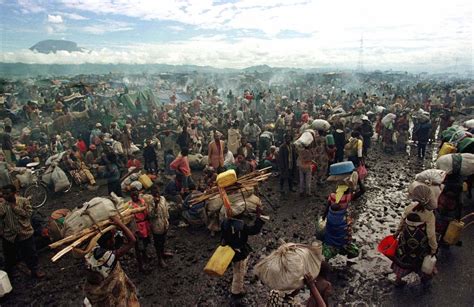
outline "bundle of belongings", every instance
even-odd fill
[[[256,264],[254,271],[262,283],[274,290],[289,291],[304,288],[304,275],[309,273],[314,277],[318,276],[321,268],[321,264],[324,259],[322,252],[322,246],[321,242],[317,241],[310,245],[306,244],[290,243],[284,243],[276,250]]]
[[[124,200],[112,193],[110,197],[96,197],[75,208],[70,212],[65,209],[53,212],[48,228],[50,233],[56,237],[51,239],[62,238],[49,245],[50,248],[54,249],[64,245],[67,245],[52,258],[53,263],[69,252],[73,251],[75,256],[82,257],[90,252],[96,245],[102,234],[116,227],[109,219],[114,216],[119,215],[124,223],[127,224],[133,221],[136,213],[146,210],[145,206],[138,208],[130,208]]]

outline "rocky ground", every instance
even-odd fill
[[[402,306],[418,305],[423,306],[472,306],[474,299],[471,287],[474,268],[472,258],[474,226],[466,231],[463,237],[463,247],[453,247],[448,251],[441,251],[438,267],[440,272],[429,287],[421,287],[416,277],[412,277],[409,285],[402,289],[395,288],[392,284],[394,277],[391,273],[389,261],[376,252],[377,242],[395,230],[402,210],[407,205],[406,189],[416,173],[432,166],[432,156],[424,161],[411,156],[409,148],[407,153],[392,155],[383,154],[375,148],[369,160],[369,176],[367,180],[368,192],[353,204],[354,224],[354,236],[360,248],[360,256],[349,260],[341,255],[329,261],[332,267],[330,278],[334,285],[335,293],[332,299],[332,305],[363,306],[367,305]],[[222,278],[213,278],[203,274],[203,268],[219,242],[218,236],[212,238],[206,228],[179,228],[175,223],[169,233],[167,247],[175,252],[175,256],[168,261],[168,268],[160,270],[153,258],[150,264],[151,272],[145,275],[139,273],[132,253],[122,261],[125,270],[138,288],[142,306],[229,306],[229,291],[231,279],[231,270]],[[282,196],[277,192],[277,179],[273,178],[261,188],[274,204],[276,211],[266,205],[265,213],[271,216],[271,221],[266,224],[262,234],[251,238],[250,243],[255,248],[249,263],[250,269],[246,279],[247,294],[245,301],[250,306],[263,306],[269,290],[253,277],[251,269],[259,259],[278,247],[280,241],[310,243],[314,238],[316,216],[323,211],[326,197],[334,186],[317,187],[315,195],[309,198],[300,198],[296,192]],[[40,255],[42,268],[48,273],[48,278],[36,282],[20,272],[12,278],[14,291],[0,302],[3,306],[20,306],[24,305],[39,306],[79,306],[83,298],[81,289],[83,282],[83,261],[68,256],[54,264],[49,261],[53,253],[45,249]],[[97,195],[105,195],[107,188],[103,187],[96,192],[74,191],[54,198],[41,210],[47,215],[54,209],[65,207],[71,208]],[[473,205],[467,202],[466,211],[472,211]],[[154,255],[150,248],[150,255]]]

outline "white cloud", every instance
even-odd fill
[[[169,25],[171,26],[167,26],[167,28],[173,31],[177,32],[181,32],[185,30],[185,28],[181,26],[173,25]]]
[[[20,11],[25,14],[32,13],[36,13],[43,12],[46,10],[45,9],[38,1],[32,0],[17,0],[17,2],[20,8]]]
[[[116,21],[110,20],[105,20],[100,23],[79,28],[79,30],[88,33],[98,35],[111,32],[116,32],[129,31],[134,29],[130,23]]]
[[[355,68],[358,60],[358,48],[349,48],[345,49],[325,47],[321,48],[304,38],[264,40],[250,38],[230,43],[225,41],[214,40],[204,37],[199,39],[162,44],[144,44],[114,49],[104,49],[87,52],[58,52],[54,54],[45,54],[35,53],[29,50],[24,50],[17,52],[5,52],[1,54],[2,62],[16,62],[50,64],[74,64],[91,63],[104,64],[108,63],[123,64],[152,64],[156,63],[208,65],[222,68],[227,67],[242,68],[254,65],[263,64],[279,67],[289,67],[310,68],[315,67],[346,68]],[[469,63],[470,59],[453,47],[443,45],[431,48],[429,53],[425,48],[409,50],[401,48],[368,49],[364,54],[364,66],[368,69],[386,69],[423,71],[438,70],[451,65],[457,60],[460,68],[470,69]]]
[[[62,19],[61,15],[50,15],[48,14],[47,18],[48,22],[56,24],[63,23],[63,19]]]
[[[279,66],[316,66],[324,64],[355,66],[358,59],[360,37],[364,36],[364,66],[390,66],[395,69],[399,66],[420,66],[420,63],[431,63],[435,66],[452,65],[457,61],[472,68],[472,18],[473,8],[470,0],[400,0],[396,1],[362,0],[357,1],[335,0],[330,1],[310,0],[238,0],[230,3],[202,0],[51,0],[55,7],[68,12],[90,12],[107,18],[124,16],[151,21],[156,20],[190,25],[202,30],[212,29],[212,36],[204,35],[185,41],[170,42],[147,46],[150,50],[137,47],[127,48],[127,53],[118,52],[124,59],[118,59],[115,51],[105,50],[97,51],[103,56],[110,55],[110,62],[120,61],[180,64],[185,63],[240,67],[263,63]],[[133,30],[133,24],[97,21],[84,27],[82,31],[93,34]],[[42,10],[43,0],[19,0],[25,10],[29,7],[33,11]],[[288,33],[295,32],[306,36],[290,39],[279,39],[278,33]],[[166,28],[179,32],[188,28],[170,25]],[[82,60],[82,56],[73,56],[74,61]],[[249,35],[244,41],[239,33]],[[69,61],[65,55],[60,61]],[[65,14],[57,13],[65,18],[70,18]],[[264,37],[257,40],[257,34]],[[47,61],[42,57],[36,60]],[[25,54],[24,58],[33,59]],[[104,58],[96,61],[108,60]]]
[[[83,16],[75,13],[58,13],[61,15],[69,19],[74,20],[88,20],[89,18]]]

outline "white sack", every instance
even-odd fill
[[[271,289],[283,291],[289,291],[302,288],[304,287],[304,275],[309,273],[314,277],[319,275],[321,264],[324,259],[322,252],[322,244],[318,240],[311,245],[291,243],[286,243],[282,245],[268,256],[256,264],[254,271],[261,281]]]
[[[70,182],[66,174],[60,167],[56,166],[53,170],[51,175],[51,179],[53,183],[54,187],[54,191],[57,192],[62,191],[69,187],[70,183]]]
[[[474,174],[474,154],[468,153],[463,153],[461,154],[460,154],[462,158],[461,164],[461,168],[460,172],[462,176],[469,176]],[[436,164],[437,168],[444,170],[447,174],[451,174],[453,170],[452,163],[452,158],[454,154],[446,154],[448,155],[444,155],[437,159]]]
[[[85,203],[81,206],[83,207],[73,209],[73,211],[66,216],[64,220],[63,236],[68,236],[77,233],[82,230],[90,227],[94,225],[94,221],[98,223],[118,214],[118,209],[127,204],[123,201],[117,208],[112,200],[102,197],[96,197]]]
[[[321,130],[326,131],[330,129],[330,124],[328,121],[321,119],[315,119],[312,123],[311,125],[312,129],[317,130]]]

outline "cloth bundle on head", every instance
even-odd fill
[[[388,128],[392,125],[396,118],[396,115],[392,113],[389,113],[381,120],[382,124],[384,127]]]
[[[438,193],[434,194],[431,187],[422,183],[415,181],[409,187],[409,196],[412,200],[417,202],[422,205],[425,209],[429,210],[433,210],[437,208],[438,198],[441,192],[441,188]]]
[[[422,183],[429,185],[441,185],[443,182],[446,176],[446,172],[444,170],[436,169],[430,169],[423,171],[415,175],[415,180]]]
[[[448,174],[452,174],[454,169],[456,168],[456,162],[455,160],[460,158],[459,172],[461,176],[470,176],[474,174],[474,154],[468,153],[463,153],[459,154],[450,154],[444,155],[438,158],[436,162],[436,167],[444,171]]]
[[[255,267],[255,273],[263,283],[272,289],[276,290],[287,291],[299,289],[304,286],[304,275],[309,273],[314,277],[319,275],[321,264],[324,259],[322,252],[322,246],[321,242],[317,241],[310,245],[293,243],[285,243],[262,260],[257,263]]]
[[[316,119],[312,122],[311,127],[316,130],[321,130],[326,131],[330,129],[330,127],[331,127],[329,122],[325,120],[321,119]]]

